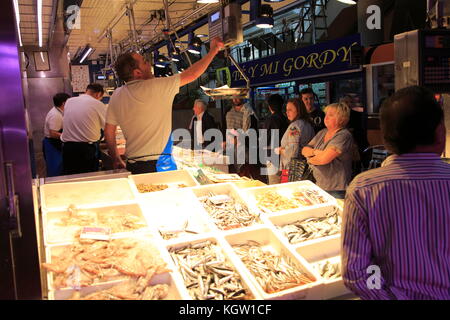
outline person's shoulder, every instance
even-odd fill
[[[384,166],[386,167],[381,167],[368,170],[357,175],[352,181],[347,189],[347,193],[353,193],[356,191],[367,190],[380,183],[384,183],[388,181],[390,177],[392,177],[395,173],[395,168],[391,166]]]
[[[347,128],[342,128],[344,129],[339,130],[336,135],[337,136],[341,136],[345,138],[351,138],[353,137],[351,133]]]

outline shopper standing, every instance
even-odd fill
[[[312,89],[308,87],[300,91],[300,98],[305,105],[307,111],[309,115],[311,123],[313,124],[314,132],[317,134],[321,130],[325,128],[324,117],[325,119],[325,114],[320,108],[315,106],[314,102],[316,95]]]
[[[397,92],[384,103],[381,109],[381,128],[386,147],[393,154],[385,160],[382,167],[370,170],[355,177],[348,189],[344,205],[342,239],[342,274],[345,285],[363,299],[450,299],[450,165],[442,161],[440,157],[445,148],[446,133],[443,110],[430,90],[415,86],[402,89]]]
[[[270,116],[265,120],[264,127],[267,131],[267,154],[268,158],[272,158],[273,147],[278,148],[281,144],[281,140],[285,133],[289,124],[287,117],[282,113],[282,109],[284,104],[283,98],[278,94],[274,94],[269,96],[267,100]],[[278,166],[269,162],[267,163],[268,175],[268,184],[275,184],[280,182],[280,178],[278,168]],[[272,145],[272,130],[278,133],[278,139],[273,141],[274,143]]]

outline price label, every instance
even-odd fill
[[[111,229],[109,228],[95,227],[83,227],[83,228],[80,235],[80,239],[101,240],[105,241],[109,241],[111,237]]]

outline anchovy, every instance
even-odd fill
[[[210,241],[206,241],[178,248],[170,248],[169,251],[173,260],[180,270],[186,286],[191,296],[195,299],[250,299],[254,298],[252,294],[244,285],[239,275],[231,264],[226,259],[219,246]]]
[[[222,230],[226,230],[249,226],[261,222],[259,214],[251,212],[245,204],[227,195],[217,195],[210,192],[208,197],[202,197],[198,198],[217,226]]]
[[[277,227],[288,239],[290,244],[296,244],[305,241],[338,234],[341,232],[341,216],[337,207],[334,207],[331,211],[327,212],[324,217],[314,217],[296,221],[292,223]]]

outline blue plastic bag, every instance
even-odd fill
[[[161,172],[168,171],[177,170],[177,167],[174,159],[172,155],[173,144],[172,135],[170,135],[167,143],[165,148],[160,156],[157,161],[156,166],[157,172]]]

